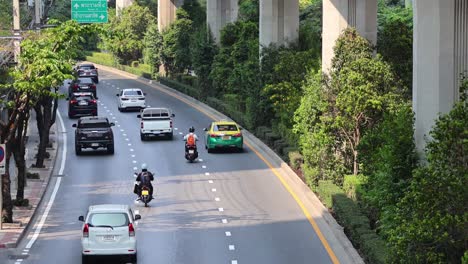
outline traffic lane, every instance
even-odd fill
[[[220,193],[224,193],[226,201],[229,214],[225,217],[232,219],[232,226],[257,227],[253,228],[239,229],[252,245],[258,245],[253,248],[248,242],[245,246],[241,243],[238,247],[244,248],[244,254],[255,259],[260,263],[267,261],[275,263],[282,263],[286,259],[294,259],[301,263],[309,259],[319,259],[324,263],[331,262],[328,254],[301,209],[264,162],[259,159],[253,152],[246,148],[246,153],[228,153],[222,152],[214,154],[207,154],[199,148],[201,154],[208,170],[222,185]],[[121,86],[126,85],[143,89],[148,94],[147,98],[161,104],[171,101],[166,94],[133,80],[120,81]],[[172,108],[176,108],[184,120],[185,114],[192,115],[189,119],[200,127],[211,121],[205,117],[200,118],[198,112],[186,104],[174,98]],[[290,243],[290,237],[285,235],[282,230],[290,230],[286,234],[293,234],[294,239],[302,245],[297,247],[296,243]],[[273,257],[267,260],[261,252],[269,252]],[[284,237],[284,239],[269,240],[271,236]],[[272,249],[288,249],[286,250],[274,250],[272,255]],[[179,114],[176,118],[182,118]],[[264,241],[272,241],[265,244]]]
[[[139,121],[136,117],[136,113],[118,113],[119,123],[129,138],[135,138],[138,143],[134,144],[138,160],[147,163],[151,171],[155,172],[156,183],[155,187],[156,199],[150,203],[150,207],[139,210],[142,217],[139,228],[139,232],[145,234],[139,237],[139,248],[143,245],[159,245],[151,248],[151,252],[142,254],[140,248],[139,261],[150,263],[156,259],[163,263],[196,263],[196,259],[201,260],[197,263],[221,263],[229,261],[226,242],[223,233],[211,232],[210,228],[222,226],[221,220],[213,199],[209,197],[212,189],[207,189],[208,180],[204,179],[203,168],[195,164],[188,164],[184,157],[184,143],[181,135],[175,135],[173,140],[165,140],[139,141]],[[113,104],[117,109],[113,93],[121,84],[113,83],[114,87],[106,84],[106,89],[101,91],[100,101],[106,105]],[[197,229],[189,232],[183,230],[188,227]]]

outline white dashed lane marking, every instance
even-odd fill
[[[207,172],[206,171],[205,175],[208,176],[211,174]]]
[[[221,199],[217,197],[216,196],[215,201],[219,202],[220,200]]]
[[[226,230],[225,235],[228,237],[232,236],[231,232],[227,231]]]
[[[130,156],[133,158],[135,158],[135,155],[133,154]]]
[[[231,264],[238,264],[238,261],[237,260],[233,260],[232,259]]]
[[[235,250],[235,246],[233,245],[229,245],[229,250],[231,251]]]
[[[197,159],[201,162],[203,162],[203,159],[199,159],[201,158]]]
[[[138,168],[136,167],[132,168],[135,170],[138,170]]]
[[[222,219],[222,223],[225,224],[229,223],[228,222],[227,219]]]
[[[133,144],[129,143],[128,142],[128,146],[131,146]]]
[[[133,160],[132,163],[136,164],[138,162],[135,160]]]
[[[204,165],[201,167],[204,169],[206,169],[206,166]]]
[[[120,129],[121,132],[124,132],[124,129]]]
[[[214,182],[211,180],[207,181],[211,184]]]
[[[135,149],[130,149],[131,152],[135,151],[133,150]]]
[[[216,192],[216,189],[214,188],[210,190],[213,192]]]
[[[224,208],[218,208],[218,211],[223,212],[224,212]]]

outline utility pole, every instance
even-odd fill
[[[35,18],[34,23],[35,21],[35,27],[38,28],[40,26],[42,14],[41,15],[42,8],[41,3],[42,5],[42,1],[40,0],[35,0]]]
[[[13,30],[14,36],[18,38],[14,40],[14,53],[15,61],[17,64],[19,60],[20,50],[20,7],[19,0],[13,0]]]

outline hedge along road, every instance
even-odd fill
[[[138,227],[138,252],[139,263],[308,263],[339,263],[334,254],[316,226],[310,227],[315,223],[300,201],[267,161],[249,145],[243,153],[222,153],[208,154],[203,148],[203,141],[199,142],[200,161],[189,165],[184,158],[182,136],[192,124],[201,139],[203,135],[202,128],[209,126],[212,118],[196,110],[189,104],[136,80],[127,79],[118,74],[100,70],[102,82],[98,85],[99,114],[108,117],[115,123],[114,132],[116,153],[112,156],[101,153],[91,153],[76,157],[73,150],[66,153],[66,164],[59,188],[40,234],[29,250],[23,251],[35,233],[32,229],[16,250],[24,255],[22,263],[81,263],[80,224],[77,220],[78,216],[84,214],[90,204],[116,203],[131,204],[143,215]],[[139,136],[139,121],[135,112],[118,113],[116,103],[116,93],[121,89],[131,87],[142,88],[147,94],[147,104],[153,106],[170,107],[176,115],[174,125],[176,129],[173,141],[161,140],[141,142]],[[142,164],[147,163],[156,176],[156,198],[147,209],[134,202],[132,172]],[[74,133],[71,126],[76,120],[64,119],[68,137],[66,143],[69,150],[74,149]],[[62,114],[67,112],[66,101],[61,101],[59,108]],[[41,211],[45,210],[48,203],[43,203]],[[15,259],[8,262],[15,263]]]

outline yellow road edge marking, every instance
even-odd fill
[[[334,264],[338,264],[340,263],[325,237],[323,235],[320,229],[315,221],[300,199],[290,186],[284,179],[281,175],[266,158],[255,149],[252,145],[245,141],[245,143],[248,147],[253,150],[256,155],[268,166],[273,173],[280,181],[299,206],[313,228],[319,238],[321,242],[328,254],[331,260]],[[142,80],[136,78],[137,81],[148,86],[153,87],[179,100],[196,109],[205,115],[216,121],[218,118],[197,105],[184,98],[177,94],[159,87],[155,84],[152,86]]]

